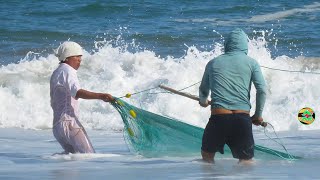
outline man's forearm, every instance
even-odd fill
[[[81,89],[77,91],[76,95],[76,99],[80,98],[85,99],[102,99],[102,95],[103,95],[102,93],[98,93],[92,92],[82,89]]]
[[[266,95],[265,91],[261,91],[263,92],[257,92],[256,97],[256,105],[255,116],[260,117],[262,117],[262,114],[266,99]]]

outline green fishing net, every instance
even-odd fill
[[[124,136],[130,150],[136,153],[146,157],[180,156],[200,156],[202,137],[204,129],[199,127],[193,126],[172,118],[161,116],[136,107],[118,98],[112,103],[113,107],[119,112],[125,125],[124,132]],[[271,158],[278,157],[286,159],[297,159],[300,158],[289,154],[258,145],[255,145],[255,158]],[[231,152],[227,145],[224,153],[231,156]]]

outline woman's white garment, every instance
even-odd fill
[[[53,121],[53,133],[55,137],[64,149],[66,153],[93,153],[95,152],[87,135],[83,127],[79,121],[79,105],[78,101],[75,97],[77,92],[80,88],[79,82],[77,76],[77,71],[73,68],[67,64],[61,63],[57,69],[53,73],[51,77],[50,84],[51,107],[52,107],[54,116]]]

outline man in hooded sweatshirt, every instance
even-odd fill
[[[81,88],[77,76],[77,70],[80,66],[83,53],[82,47],[78,44],[70,41],[66,41],[57,48],[56,56],[59,58],[60,64],[56,70],[52,74],[50,82],[50,88],[51,106],[53,110],[53,134],[64,150],[64,153],[95,153],[95,152],[85,130],[79,120],[79,113],[78,100],[79,98],[86,99],[100,99],[106,102],[113,101],[113,97],[109,94],[105,93],[97,93],[88,91]]]
[[[254,155],[254,141],[252,131],[252,124],[259,125],[263,122],[262,113],[266,98],[266,84],[259,65],[257,61],[251,58],[247,55],[248,51],[248,37],[241,29],[237,28],[230,33],[225,42],[225,53],[207,63],[199,90],[199,103],[203,108],[209,105],[208,97],[211,92],[211,116],[203,134],[201,152],[203,160],[207,162],[214,162],[214,157],[216,152],[224,153],[224,145],[227,144],[231,150],[233,157],[239,159],[239,162],[250,162]],[[254,115],[250,118],[250,92],[252,82],[256,89],[256,107]]]

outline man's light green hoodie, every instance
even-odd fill
[[[256,110],[254,115],[261,118],[266,98],[266,84],[259,65],[257,61],[247,56],[248,50],[248,37],[241,29],[237,28],[231,32],[225,42],[225,53],[210,61],[206,66],[202,81],[199,90],[200,102],[204,104],[206,102],[209,95],[209,91],[211,90],[211,108],[223,108],[231,110],[241,110],[250,111],[251,106],[250,101],[250,94],[251,84],[253,83],[257,91],[256,96]]]

